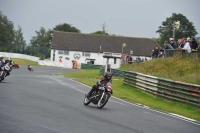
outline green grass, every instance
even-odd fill
[[[88,69],[84,70],[84,72],[73,72],[62,74],[59,75],[64,75],[65,77],[76,78],[91,78],[95,79],[93,78],[97,79],[100,77],[98,76],[100,72],[99,70],[86,70]]]
[[[140,90],[136,89],[133,88],[127,85],[123,84],[123,78],[117,77],[113,77],[113,96],[120,98],[130,102],[135,102],[140,103],[147,106],[157,109],[169,112],[174,113],[181,115],[200,121],[200,111],[190,106],[181,104],[179,103],[168,102],[168,101],[151,95]],[[76,72],[64,73],[65,77],[76,78],[78,79],[76,80],[87,85],[91,86],[96,83],[97,79],[100,77],[99,74],[99,70],[85,70],[81,72]],[[114,80],[117,79],[119,80]]]
[[[19,66],[22,65],[28,65],[28,64],[32,66],[38,66],[38,62],[36,62],[24,59],[16,58],[12,58],[12,59],[14,62],[19,64]],[[8,58],[6,57],[3,59],[5,60]]]
[[[200,85],[200,59],[195,58],[191,59],[174,57],[175,58],[160,58],[149,61],[142,63],[126,64],[122,65],[120,69],[123,70],[127,70],[144,73],[145,74],[152,75],[157,77],[170,79],[173,80],[191,83]]]

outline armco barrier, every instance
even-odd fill
[[[103,66],[101,65],[99,65],[87,64],[81,63],[81,69],[99,69]]]
[[[27,55],[23,54],[14,53],[0,52],[0,55],[3,55],[5,57],[18,58],[29,60],[33,61],[38,62],[39,58],[34,56]]]
[[[113,76],[124,77],[124,71],[122,70],[115,69],[111,68],[111,71]],[[106,69],[102,68],[100,70],[100,75],[104,75],[104,70]]]
[[[191,84],[165,79],[158,78],[156,77],[143,74],[129,71],[125,71],[124,80],[124,84],[130,85],[131,86],[142,90],[153,94],[160,97],[172,100],[173,101],[177,101],[182,103],[191,105],[200,108],[200,87],[199,85]]]
[[[157,93],[158,88],[157,85],[158,82],[157,77],[146,75],[139,73],[137,73],[129,71],[130,72],[126,71],[125,70],[124,80],[124,84],[130,85],[131,86],[142,90],[153,94],[156,95]]]
[[[158,96],[166,98],[171,100],[180,102],[189,104],[195,106],[200,107],[200,86],[198,85],[191,84],[175,81],[164,79],[162,79],[158,78],[158,89],[157,94]]]

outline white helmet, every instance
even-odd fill
[[[0,55],[0,60],[3,60],[3,55]]]

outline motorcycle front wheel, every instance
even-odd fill
[[[85,96],[84,101],[83,100],[84,105],[88,105],[92,102]]]
[[[97,106],[99,109],[103,108],[106,104],[108,101],[111,95],[111,94],[108,93],[104,93],[104,94],[100,100],[98,101]]]

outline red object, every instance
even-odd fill
[[[16,62],[13,66],[13,67],[18,68],[19,68],[19,66]]]

